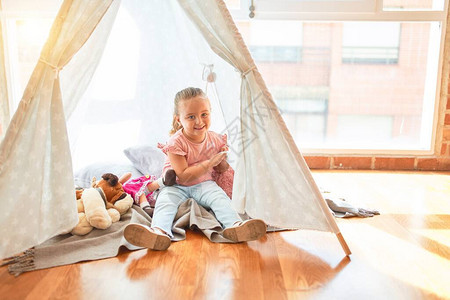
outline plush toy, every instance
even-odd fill
[[[123,188],[116,175],[110,173],[102,174],[102,179],[97,182],[95,176],[92,181],[92,188],[76,191],[79,222],[72,230],[71,233],[75,235],[84,235],[90,232],[93,228],[106,229],[110,227],[112,223],[117,222],[124,213],[126,213],[133,203],[133,200],[131,196],[124,192]]]

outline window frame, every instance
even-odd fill
[[[326,1],[321,2],[324,9],[317,11],[309,11],[291,8],[291,11],[286,11],[285,0],[276,1],[272,0],[241,0],[241,5],[239,9],[230,9],[231,16],[237,21],[262,20],[288,20],[311,21],[369,21],[373,22],[380,21],[415,22],[439,22],[440,32],[440,44],[434,100],[430,138],[428,142],[429,147],[425,150],[391,149],[356,149],[326,148],[301,148],[303,154],[310,155],[324,154],[329,155],[335,154],[360,155],[431,155],[435,154],[436,149],[440,96],[442,88],[442,81],[443,71],[445,38],[447,27],[447,17],[449,6],[449,0],[445,0],[444,7],[442,10],[411,10],[407,11],[383,10],[383,0],[374,0],[375,6],[373,12],[357,12],[356,8],[352,10],[337,12],[332,12],[326,9]],[[249,9],[252,4],[255,7],[253,19],[249,17]],[[271,6],[265,6],[268,2],[272,2]]]
[[[317,1],[305,0],[301,1],[283,0],[279,0],[275,1],[271,0],[256,0],[257,6],[257,10],[261,12],[271,12],[275,11],[284,12],[300,11],[317,12],[351,12],[355,13],[368,12],[373,12],[376,7],[376,0],[327,0]]]
[[[313,11],[305,9],[299,9],[294,7],[287,11],[284,4],[287,0],[241,0],[240,4],[240,8],[229,8],[230,13],[235,20],[247,20],[252,19],[271,20],[275,19],[290,20],[313,21],[442,21],[445,23],[447,15],[449,0],[445,0],[445,4],[443,10],[410,10],[400,11],[383,9],[383,0],[372,0],[376,3],[373,11],[358,11],[349,9],[345,11],[329,11],[326,6],[327,1],[322,1],[317,11]],[[258,5],[267,2],[271,2],[270,10],[264,8]],[[250,6],[254,5],[254,9],[255,17],[249,18]]]

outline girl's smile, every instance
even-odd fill
[[[189,99],[181,101],[179,105],[179,114],[180,115],[176,116],[178,122],[182,125],[183,129],[183,133],[190,141],[198,143],[203,141],[210,126],[210,104],[208,99],[202,96],[196,96],[196,97]]]

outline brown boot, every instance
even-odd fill
[[[256,240],[262,237],[266,234],[267,225],[262,220],[258,219],[251,219],[238,223],[231,227],[226,228],[223,232],[224,237],[235,242],[242,242]]]
[[[133,245],[140,247],[143,247],[155,250],[166,250],[171,245],[171,240],[169,236],[159,231],[144,225],[138,224],[128,224],[125,228],[124,232],[124,236],[127,241]]]

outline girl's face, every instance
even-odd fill
[[[179,105],[178,110],[180,115],[176,116],[178,122],[180,122],[183,127],[183,132],[186,137],[193,142],[201,142],[203,141],[210,126],[210,104],[208,99],[201,96],[197,96],[186,100],[181,100],[178,105]]]

